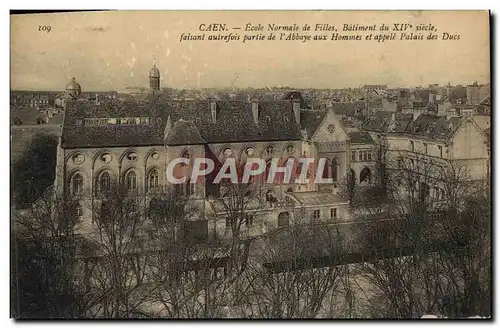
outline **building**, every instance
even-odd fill
[[[248,235],[262,233],[300,221],[301,224],[332,223],[348,219],[348,202],[338,195],[339,186],[350,167],[350,138],[339,119],[332,110],[314,110],[308,107],[299,93],[289,93],[283,100],[219,100],[211,98],[200,100],[175,100],[160,90],[160,72],[155,64],[149,73],[150,91],[139,99],[107,99],[97,102],[77,97],[81,91],[73,80],[67,92],[70,96],[66,105],[64,121],[57,154],[56,189],[62,196],[79,198],[80,204],[76,212],[82,219],[81,229],[92,229],[92,217],[101,196],[115,182],[125,185],[131,195],[143,195],[146,207],[158,195],[174,190],[187,196],[202,209],[202,215],[193,219],[193,224],[205,231],[209,238],[225,238],[230,230],[223,218],[225,213],[220,207],[220,199],[226,197],[224,186],[214,182],[214,175],[204,176],[192,185],[189,180],[180,185],[171,185],[166,178],[166,168],[171,160],[177,158],[211,158],[220,166],[230,159],[243,166],[248,158],[257,157],[266,161],[266,174],[273,158],[279,158],[282,168],[290,157],[297,162],[304,157],[315,158],[306,175],[311,179],[295,183],[294,178],[300,175],[300,169],[293,167],[291,183],[281,180],[270,184],[257,178],[254,182],[262,203],[249,209],[250,216],[243,228]],[[313,179],[318,171],[317,164],[319,158],[326,158],[324,169],[319,174],[325,179],[332,179],[332,183],[316,184]]]
[[[490,88],[489,84],[487,85],[478,84],[476,80],[472,85],[467,85],[466,90],[467,104],[472,105],[478,105],[487,98],[490,94]]]

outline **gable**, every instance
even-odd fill
[[[343,126],[341,122],[331,109],[329,110],[325,116],[323,120],[313,135],[312,134],[311,140],[316,141],[346,141],[349,139],[348,135]],[[328,127],[333,126],[334,129],[332,133]]]

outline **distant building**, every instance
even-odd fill
[[[471,85],[467,85],[466,90],[467,104],[474,105],[478,105],[487,98],[490,94],[490,88],[489,84],[487,85],[481,85],[476,82],[475,82]]]

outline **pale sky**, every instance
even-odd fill
[[[235,87],[289,86],[299,88],[331,88],[356,87],[365,84],[387,84],[391,87],[438,83],[466,84],[475,81],[486,84],[490,78],[489,22],[488,12],[462,12],[348,11],[116,11],[110,12],[65,13],[11,16],[11,89],[63,90],[71,77],[75,77],[85,91],[121,90],[127,87],[147,87],[149,70],[155,56],[162,75],[162,87],[187,88],[229,87],[234,82]],[[372,41],[309,41],[305,43],[290,41],[262,41],[246,43],[239,42],[203,41],[179,42],[181,33],[202,34],[198,29],[200,24],[218,23],[227,24],[230,30],[220,34],[237,33],[243,36],[246,23],[259,24],[312,24],[324,23],[336,26],[341,35],[342,24],[386,24],[399,23],[433,23],[438,29],[438,35],[445,31],[460,35],[459,41],[395,41],[380,43]],[[39,25],[50,25],[52,30],[48,33],[38,31]]]

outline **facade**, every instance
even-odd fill
[[[244,165],[247,158],[256,157],[266,160],[266,174],[272,158],[280,157],[280,168],[290,158],[294,158],[296,163],[303,157],[311,157],[315,159],[308,172],[309,181],[293,182],[300,172],[294,166],[290,183],[279,181],[270,184],[260,178],[253,181],[263,203],[248,211],[253,213],[243,228],[248,235],[262,233],[298,222],[308,224],[335,222],[348,219],[348,202],[338,196],[339,186],[350,167],[350,137],[333,110],[313,110],[307,107],[303,99],[294,93],[282,100],[219,100],[211,98],[202,100],[174,100],[160,90],[159,70],[154,66],[149,73],[150,92],[139,99],[104,99],[98,102],[78,98],[80,89],[71,82],[62,131],[58,148],[55,186],[58,194],[79,199],[80,205],[76,212],[81,218],[81,229],[92,231],[92,217],[102,193],[115,183],[125,186],[131,195],[142,195],[144,211],[154,197],[173,190],[189,197],[205,213],[192,220],[203,221],[209,238],[222,238],[228,235],[228,226],[220,209],[220,199],[226,197],[224,186],[213,182],[214,176],[201,177],[196,183],[172,184],[166,179],[166,170],[169,162],[177,157],[214,159],[219,166],[231,157],[239,165]],[[314,184],[318,158],[326,158],[325,167],[319,174],[334,181],[329,184]],[[363,151],[357,143],[357,151]]]
[[[464,178],[471,182],[480,183],[487,181],[490,173],[489,166],[489,154],[488,149],[489,139],[486,134],[470,115],[462,116],[440,116],[423,112],[414,112],[413,115],[387,112],[377,112],[364,123],[364,129],[369,132],[374,139],[388,151],[388,157],[398,166],[392,165],[396,169],[400,169],[402,160],[408,161],[407,168],[422,174],[422,179],[427,179],[426,175],[431,176],[437,182],[432,186],[425,185],[427,192],[431,197],[438,198],[443,194],[445,182],[446,168],[463,169]]]

